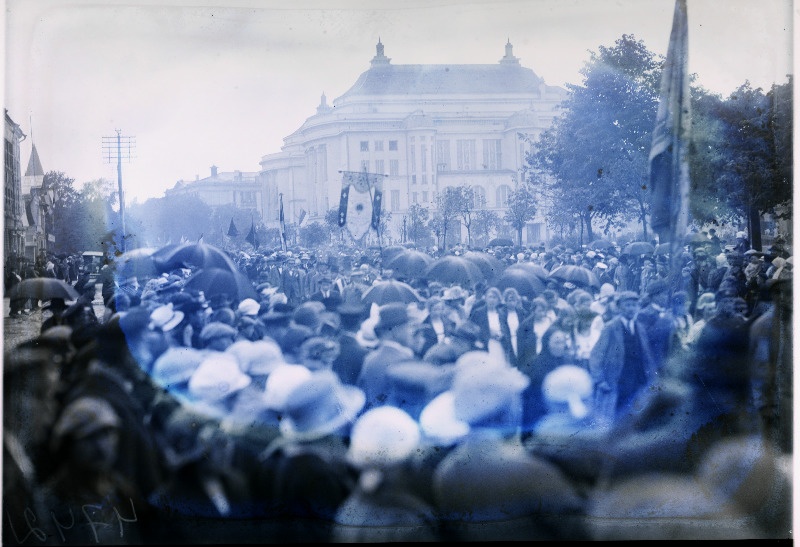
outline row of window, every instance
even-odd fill
[[[473,208],[478,209],[488,206],[485,187],[477,186],[472,186],[473,194]],[[507,206],[509,195],[512,189],[507,185],[500,185],[495,192],[495,206],[499,208]],[[411,204],[415,204],[419,203],[424,204],[432,203],[435,198],[435,192],[421,191],[423,192],[411,192]],[[400,190],[392,190],[390,194],[390,201],[389,206],[391,211],[395,212],[400,210]]]
[[[388,151],[398,151],[398,140],[388,140]],[[384,151],[384,141],[380,140],[378,141],[374,141],[373,146],[374,151]],[[360,141],[360,150],[363,152],[368,152],[370,149],[369,145],[369,141]]]
[[[435,145],[436,159],[432,156],[434,151],[425,144],[420,144],[419,149],[420,162],[417,166],[417,149],[412,136],[409,151],[410,172],[415,173],[419,170],[424,173],[428,171],[428,162],[429,156],[432,164],[436,161],[437,171],[463,170],[502,170],[502,141],[498,139],[482,139],[482,161],[480,166],[477,161],[477,139],[456,139],[455,144],[455,166],[451,159],[451,145],[450,140],[437,140]],[[360,141],[360,148],[362,152],[369,152],[369,141]],[[374,151],[383,151],[383,141],[374,141]],[[389,141],[389,151],[397,151],[397,141]]]

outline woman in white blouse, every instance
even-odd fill
[[[509,362],[515,365],[517,364],[519,353],[519,344],[518,336],[520,324],[526,319],[526,313],[522,299],[517,290],[513,288],[506,288],[503,293],[503,301],[506,313],[506,321],[509,333],[509,344],[506,346],[509,353]]]

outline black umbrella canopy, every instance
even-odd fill
[[[158,275],[159,271],[152,257],[157,248],[138,248],[126,252],[114,260],[116,272],[118,278],[124,278],[135,277],[139,278],[154,277]]]
[[[515,269],[509,268],[500,275],[493,284],[502,291],[508,288],[514,288],[522,296],[532,299],[541,294],[546,288],[545,283],[535,275],[522,269]]]
[[[8,296],[12,299],[30,298],[44,301],[59,298],[66,301],[77,300],[80,295],[71,285],[62,280],[54,278],[39,277],[26,279],[21,281],[12,288]]]
[[[521,262],[510,265],[507,269],[517,269],[525,271],[533,274],[541,280],[546,281],[549,276],[548,270],[541,265],[530,262]]]
[[[422,302],[423,298],[409,285],[403,282],[390,279],[376,283],[364,292],[361,302],[368,306],[374,303],[380,306],[385,304],[398,302],[407,304],[414,302]]]
[[[464,254],[464,258],[474,263],[478,266],[486,280],[490,280],[494,279],[504,271],[505,265],[497,258],[487,253],[472,251],[470,251]]]
[[[237,267],[224,251],[212,245],[199,243],[186,243],[166,246],[154,252],[152,256],[154,262],[159,271],[168,271],[178,268],[204,268],[215,267],[237,272]]]
[[[433,262],[433,258],[429,255],[423,252],[409,249],[405,250],[397,254],[385,264],[385,268],[393,270],[395,277],[400,277],[412,279],[419,278],[429,265]]]
[[[488,247],[496,247],[494,246],[503,247],[510,247],[514,246],[514,242],[510,239],[506,238],[496,238],[488,242]]]
[[[431,263],[425,272],[424,277],[431,281],[438,281],[445,284],[458,284],[464,286],[474,287],[479,282],[485,279],[483,274],[477,265],[463,257],[451,255],[447,255],[438,259]]]
[[[583,288],[594,288],[599,289],[601,285],[596,275],[590,270],[581,266],[573,265],[563,265],[554,269],[550,274],[550,278],[559,280],[563,282],[569,282]]]
[[[392,245],[386,247],[381,250],[381,254],[384,264],[387,263],[398,255],[408,250],[407,248],[400,245]]]
[[[202,291],[207,298],[217,295],[225,294],[235,301],[240,301],[249,298],[259,300],[258,294],[249,279],[243,274],[237,271],[231,271],[213,267],[199,270],[186,280],[184,287],[193,290]]]
[[[605,239],[600,239],[593,241],[589,245],[590,250],[603,250],[610,249],[614,247],[613,243]]]
[[[630,243],[626,245],[622,253],[633,256],[646,255],[650,255],[654,253],[655,247],[651,243],[643,241],[636,241]]]

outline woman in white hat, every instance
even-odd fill
[[[278,526],[275,539],[305,542],[326,542],[330,540],[331,528],[339,508],[355,487],[357,474],[347,461],[347,443],[352,425],[364,407],[365,395],[361,389],[341,383],[334,372],[327,370],[315,373],[290,391],[283,407],[283,418],[280,422],[281,435],[259,456],[265,468],[272,470],[266,477],[267,483],[256,487],[267,489],[272,493],[269,510],[270,517],[287,524],[287,530]],[[298,520],[305,522],[301,528],[291,525]]]
[[[359,472],[358,484],[353,492],[341,506],[336,514],[332,540],[340,542],[434,541],[438,539],[436,517],[433,507],[424,501],[423,495],[415,490],[414,475],[410,463],[420,445],[421,436],[417,422],[403,410],[392,406],[381,406],[370,410],[360,417],[353,427],[347,459]]]

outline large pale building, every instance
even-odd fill
[[[504,56],[495,64],[455,65],[394,65],[384,53],[384,46],[379,40],[368,70],[361,74],[353,86],[329,105],[324,94],[314,114],[284,140],[282,151],[262,156],[259,178],[264,187],[266,220],[277,218],[278,196],[282,193],[287,222],[294,222],[305,210],[310,221],[321,220],[328,210],[339,207],[342,171],[365,171],[384,174],[383,207],[392,212],[393,233],[397,239],[404,214],[413,203],[433,208],[436,193],[449,186],[471,185],[480,204],[502,214],[509,194],[519,182],[530,140],[538,137],[558,115],[567,90],[546,84],[534,71],[521,65],[507,42]],[[523,236],[528,244],[546,239],[543,219],[533,219]]]
[[[198,175],[197,180],[188,182],[182,180],[177,182],[174,187],[166,191],[164,195],[195,195],[213,208],[224,205],[234,205],[245,210],[254,211],[263,216],[263,186],[257,181],[258,173],[237,171],[227,172],[220,172],[217,166],[210,166],[210,176],[201,179]]]

